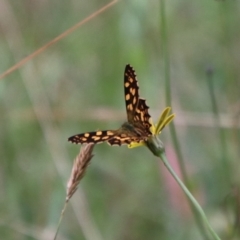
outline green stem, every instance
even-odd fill
[[[194,207],[196,211],[199,215],[201,217],[203,224],[204,222],[206,226],[209,231],[215,240],[221,240],[212,228],[208,221],[208,220],[203,210],[199,204],[190,192],[177,175],[174,171],[169,163],[165,153],[164,145],[163,144],[157,136],[154,136],[146,142],[147,145],[150,150],[153,154],[161,159],[166,167],[173,177],[177,182],[179,186],[180,186],[187,196],[189,200]]]
[[[164,0],[160,0],[160,8],[161,26],[161,35],[162,43],[161,48],[162,54],[164,61],[163,60],[164,68],[165,81],[166,97],[166,102],[167,106],[171,106],[171,90],[170,71],[170,67],[169,52],[168,43],[167,26],[165,12],[165,2]]]
[[[231,173],[230,166],[228,160],[229,158],[227,148],[227,142],[225,132],[223,128],[221,127],[219,110],[218,107],[216,96],[214,90],[214,86],[213,71],[210,67],[207,71],[207,81],[210,97],[212,106],[212,110],[214,114],[215,118],[215,127],[216,125],[219,133],[220,148],[221,154],[222,169],[223,168],[224,169],[223,174],[225,174],[224,181],[227,185],[227,187],[228,189],[231,184]]]
[[[57,237],[60,227],[61,222],[63,218],[64,213],[66,209],[69,199],[66,199],[65,204],[64,202],[64,206],[61,213],[57,227],[56,234],[55,232],[54,239],[52,240],[56,240],[57,238]]]
[[[154,136],[146,142],[147,145],[150,150],[153,154],[161,159],[166,167],[173,177],[174,178],[185,193],[187,196],[189,200],[194,207],[196,211],[199,215],[201,218],[203,223],[205,223],[205,225],[215,240],[221,240],[212,228],[203,210],[199,204],[193,196],[188,189],[183,183],[174,171],[169,163],[165,153],[164,145],[163,144],[157,136]]]
[[[185,193],[196,209],[197,211],[200,215],[202,219],[209,231],[216,240],[221,240],[212,228],[203,210],[199,204],[193,196],[180,179],[176,174],[169,163],[164,152],[159,156],[161,158],[164,163],[164,164],[168,170],[177,182],[181,188],[182,188]]]

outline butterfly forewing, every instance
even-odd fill
[[[79,134],[73,136],[68,139],[69,141],[76,144],[91,143],[100,143],[108,140],[113,137],[116,131],[106,130],[104,131],[89,132],[85,133]]]
[[[151,125],[149,121],[150,117],[149,113],[148,112],[149,107],[146,104],[146,100],[141,98],[139,98],[139,90],[137,78],[136,74],[133,68],[129,65],[127,65],[125,69],[124,84],[125,94],[125,98],[127,114],[128,122],[141,127],[141,126],[146,129],[146,133],[151,134],[150,129]]]
[[[90,143],[94,143],[96,144],[101,143],[106,141],[107,142],[111,145],[116,145],[129,144],[134,141],[140,142],[141,138],[139,140],[139,137],[135,136],[131,136],[127,131],[121,128],[118,130],[114,131],[110,130],[112,131],[107,130],[103,131],[89,132],[75,135],[69,138],[68,140],[73,143],[77,144]]]
[[[125,99],[127,115],[128,122],[129,122],[133,121],[133,117],[138,104],[139,96],[139,89],[136,75],[134,70],[129,64],[127,65],[126,66],[124,76],[124,85]]]

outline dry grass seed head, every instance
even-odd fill
[[[87,144],[81,147],[81,149],[74,162],[72,169],[71,175],[67,184],[67,192],[66,201],[68,201],[73,195],[77,189],[77,187],[80,181],[83,177],[89,164],[91,159],[93,156],[92,152],[94,147],[94,144],[90,143],[91,144]]]

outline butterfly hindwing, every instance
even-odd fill
[[[139,142],[146,139],[146,136],[138,136],[136,132],[131,132],[122,126],[121,128],[117,130],[113,136],[108,140],[106,141],[111,145],[116,145],[120,146],[124,144],[130,144],[132,142]]]
[[[123,138],[121,136],[117,135],[114,136],[106,142],[108,142],[108,144],[112,145],[116,145],[120,146],[124,144],[130,144],[132,142],[131,137],[127,137]]]
[[[139,98],[139,100],[137,108],[135,112],[134,119],[135,124],[138,124],[139,122],[143,125],[146,132],[147,133],[151,135],[150,129],[151,125],[150,120],[151,117],[149,113],[148,112],[149,107],[146,104],[146,100],[141,98]]]

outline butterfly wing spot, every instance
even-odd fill
[[[131,104],[130,103],[127,107],[128,110],[132,111],[133,109],[133,105]]]
[[[98,136],[102,135],[104,133],[101,131],[97,131],[96,134]]]
[[[136,89],[134,88],[130,88],[130,93],[134,96],[136,92]]]
[[[115,134],[111,131],[107,131],[106,134],[109,136],[111,136]]]
[[[95,141],[97,141],[102,138],[99,137],[97,136],[92,136],[92,139]]]
[[[128,135],[124,134],[119,135],[122,137],[120,138],[123,138],[128,137],[126,136]]]
[[[90,135],[89,133],[85,133],[84,135],[87,139]]]
[[[134,80],[132,77],[129,77],[129,81],[131,84]]]
[[[130,84],[129,82],[125,82],[125,88],[127,88],[131,85]],[[124,75],[127,76],[127,74]]]
[[[102,140],[106,140],[109,139],[110,136],[106,136],[102,137]]]
[[[126,101],[130,100],[130,94],[126,94],[126,98],[125,96]]]
[[[135,105],[137,100],[135,96],[133,99],[133,104]]]

